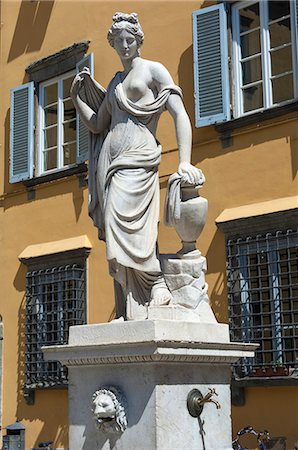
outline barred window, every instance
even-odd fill
[[[56,361],[45,361],[41,349],[44,345],[60,345],[68,343],[69,326],[86,324],[86,276],[85,261],[81,264],[71,264],[58,267],[44,268],[40,270],[32,270],[27,273],[26,282],[26,339],[25,372],[26,378],[25,389],[30,390],[37,388],[59,386],[67,384],[67,369]]]
[[[235,375],[239,378],[250,376],[290,376],[297,371],[298,366],[298,231],[290,229],[284,232],[281,231],[235,239],[227,240],[228,278],[229,315],[231,340],[236,341],[256,342],[260,344],[254,359],[242,359],[235,367]]]

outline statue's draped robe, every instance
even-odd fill
[[[124,315],[129,319],[143,319],[147,317],[147,307],[149,303],[152,286],[161,280],[161,270],[157,252],[157,230],[159,214],[159,190],[158,167],[161,156],[161,148],[154,135],[159,117],[165,109],[166,102],[172,93],[182,95],[179,86],[171,85],[161,90],[155,99],[150,104],[138,105],[128,99],[123,90],[120,72],[111,81],[106,94],[108,109],[112,118],[110,129],[101,134],[91,136],[91,154],[89,158],[89,213],[99,231],[99,238],[106,240],[106,250],[112,276],[120,284],[115,288],[116,300],[116,316]],[[103,98],[102,88],[90,77],[85,77],[84,85],[87,102],[93,110],[97,111]]]

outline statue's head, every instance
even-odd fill
[[[105,432],[113,433],[122,432],[127,428],[127,422],[125,410],[125,399],[122,393],[115,387],[110,386],[110,387],[99,389],[93,394],[92,403],[92,411],[98,428]]]
[[[126,33],[127,36],[130,35],[134,37],[136,44],[138,50],[142,44],[144,40],[144,34],[142,30],[141,26],[138,20],[138,15],[135,13],[125,14],[127,13],[118,12],[114,14],[111,28],[109,29],[107,37],[110,45],[118,51],[116,44],[116,40],[121,34]]]

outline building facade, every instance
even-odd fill
[[[88,135],[79,121],[69,96],[70,83],[78,70],[87,65],[105,88],[115,73],[122,70],[118,57],[105,38],[115,11],[137,12],[145,35],[142,57],[163,63],[183,91],[185,106],[193,126],[192,162],[204,172],[207,180],[200,193],[210,201],[207,223],[197,245],[208,262],[207,280],[212,307],[219,322],[229,322],[232,340],[256,341],[261,345],[254,361],[241,361],[233,370],[233,434],[246,425],[287,438],[287,448],[292,448],[298,440],[298,372],[297,363],[298,351],[297,198],[298,142],[297,110],[298,100],[298,21],[297,0],[232,2],[192,1],[145,1],[139,2],[48,0],[44,1],[2,0],[0,4],[1,22],[1,98],[0,169],[1,288],[0,312],[2,320],[1,416],[2,430],[19,419],[25,427],[26,449],[35,448],[40,441],[54,441],[54,448],[67,448],[67,372],[55,362],[44,363],[40,349],[41,345],[67,343],[69,325],[106,322],[114,317],[113,284],[108,272],[104,243],[98,240],[97,231],[88,215]],[[174,125],[169,114],[165,112],[160,119],[158,138],[164,148],[159,172],[162,206],[169,176],[177,170],[178,156]],[[180,246],[174,230],[165,227],[161,219],[159,230],[159,250],[163,253],[176,252]]]

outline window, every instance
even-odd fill
[[[28,246],[19,256],[19,259],[28,266],[28,271],[26,277],[26,323],[24,332],[25,346],[25,368],[24,395],[28,403],[34,403],[34,391],[41,388],[62,387],[67,385],[67,369],[57,361],[45,361],[41,348],[48,345],[63,345],[68,343],[69,331],[70,326],[86,324],[87,294],[87,257],[91,249],[91,245],[86,235],[77,237],[49,243]],[[49,254],[52,248],[61,248],[61,253]]]
[[[87,66],[93,75],[93,53],[74,63],[82,53],[82,49],[86,49],[87,43],[80,43],[66,49],[31,65],[27,71],[32,71],[31,77],[37,79],[11,90],[10,129],[10,182],[13,183],[47,175],[73,167],[87,160],[89,148],[89,134],[76,112],[70,96],[70,86],[75,74]],[[73,52],[79,48],[79,52],[75,57]],[[67,70],[61,74],[61,67]],[[51,76],[57,72],[58,76]]]
[[[298,98],[298,61],[297,54],[298,0],[273,1],[264,0],[258,1],[227,2],[193,12],[196,114],[196,123],[198,127],[216,123],[221,123],[231,118],[236,118],[274,107],[284,105]]]
[[[290,229],[284,231],[248,236],[227,240],[228,290],[231,340],[236,341],[256,342],[260,344],[254,359],[242,359],[235,367],[236,378],[271,376],[292,376],[298,367],[298,230]]]
[[[25,373],[26,377],[25,388],[29,390],[45,387],[55,387],[67,384],[67,369],[56,361],[44,361],[43,354],[41,350],[41,346],[68,344],[69,326],[86,324],[86,273],[84,264],[70,264],[46,269],[28,271],[26,279],[26,352]]]
[[[61,169],[72,164],[76,163],[76,111],[70,96],[70,89],[72,81],[75,75],[74,71],[61,77],[40,84],[39,89],[39,150],[38,173],[40,174],[57,169]]]

